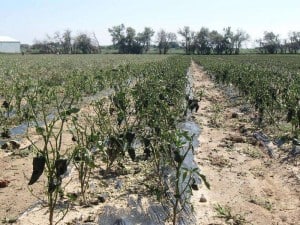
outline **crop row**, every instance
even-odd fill
[[[118,55],[110,56],[76,56],[72,55],[60,56],[26,56],[24,57],[16,55],[0,55],[0,102],[4,107],[7,115],[14,114],[14,116],[9,118],[4,121],[2,117],[0,121],[2,126],[10,126],[15,125],[25,120],[27,115],[25,97],[34,93],[37,89],[50,88],[54,87],[68,92],[72,86],[76,87],[77,97],[88,96],[94,95],[100,91],[105,90],[121,80],[128,79],[129,74],[124,73],[120,74],[118,70],[124,69],[126,65],[130,65],[131,70],[139,70],[139,65],[149,62],[161,61],[167,57],[151,57],[153,56],[142,57],[130,56],[126,57]]]
[[[194,168],[184,168],[183,162],[187,154],[192,148],[192,137],[177,127],[187,113],[191,99],[186,99],[187,75],[187,69],[190,63],[190,57],[181,57],[165,57],[158,60],[152,60],[134,63],[125,63],[109,66],[87,66],[72,69],[62,63],[51,62],[52,69],[46,65],[37,66],[33,64],[24,70],[16,65],[7,68],[2,72],[1,83],[8,88],[1,90],[2,108],[2,121],[1,125],[3,137],[9,137],[8,126],[15,123],[25,120],[31,128],[27,135],[35,155],[33,159],[33,171],[28,185],[33,185],[44,172],[47,178],[46,193],[49,211],[49,224],[53,224],[54,213],[62,191],[63,176],[70,164],[75,166],[80,184],[80,192],[83,204],[88,204],[87,192],[91,175],[96,168],[105,167],[103,178],[109,175],[114,167],[122,165],[130,159],[136,162],[143,160],[150,163],[152,170],[152,183],[158,198],[163,201],[165,195],[173,198],[169,203],[173,209],[169,215],[175,225],[178,215],[188,202],[187,193],[191,192],[194,178],[200,172]],[[67,132],[71,133],[74,144],[70,149],[64,149],[64,140]],[[29,134],[39,135],[43,145],[37,145],[31,138]],[[29,72],[38,71],[38,76],[32,76]],[[166,181],[166,173],[172,174]],[[183,146],[187,146],[186,151],[182,151]]]
[[[236,88],[240,95],[244,97],[255,109],[258,113],[258,125],[276,124],[285,126],[286,123],[291,124],[291,129],[289,129],[292,135],[298,136],[300,125],[300,63],[299,56],[294,55],[288,56],[270,56],[248,55],[242,56],[222,56],[194,57],[195,61],[203,66],[206,71],[215,79],[217,83],[229,86],[232,85]]]

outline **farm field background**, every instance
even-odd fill
[[[195,108],[199,103],[201,113],[201,99],[207,95],[206,86],[196,87],[192,84],[197,81],[188,77],[191,60],[202,67],[216,84],[216,88],[223,90],[227,98],[247,113],[255,115],[252,121],[254,128],[267,134],[271,140],[284,146],[287,154],[291,153],[295,164],[300,155],[298,139],[300,134],[300,56],[294,55],[183,56],[179,55],[115,55],[0,55],[0,98],[1,110],[0,139],[1,149],[0,160],[4,167],[0,174],[0,180],[6,180],[10,182],[1,192],[0,197],[4,204],[0,211],[0,216],[3,221],[13,220],[35,203],[36,199],[29,190],[39,197],[56,216],[55,208],[62,202],[68,206],[89,204],[100,196],[92,196],[96,186],[98,195],[114,187],[116,179],[111,183],[105,180],[111,177],[125,176],[123,183],[134,194],[144,193],[154,201],[167,199],[168,206],[175,209],[168,220],[176,220],[182,203],[172,204],[169,197],[162,197],[168,188],[174,198],[179,201],[182,188],[190,194],[195,185],[205,184],[206,180],[197,168],[187,167],[183,171],[185,155],[180,149],[194,140],[192,136],[177,127],[183,121],[193,120]],[[69,168],[63,168],[61,173],[57,165],[63,159],[71,169],[78,181],[73,190],[66,188],[65,201],[60,200],[62,184],[66,183],[67,177],[62,178]],[[45,160],[44,169],[38,172],[38,177],[30,178],[33,158]],[[178,173],[173,174],[177,179],[163,180],[165,166]],[[177,181],[188,177],[188,185],[181,187]],[[113,201],[118,198],[118,192],[106,197]],[[17,205],[19,197],[23,196],[24,204]],[[134,174],[142,174],[135,183]],[[36,184],[26,187],[29,180]],[[98,179],[88,180],[98,175]],[[192,151],[191,145],[186,151]],[[90,182],[94,185],[93,191]]]
[[[1,105],[4,101],[9,102],[15,102],[10,105],[9,110],[4,110],[9,108],[2,107],[1,110],[13,113],[12,117],[7,118],[5,122],[1,120],[1,130],[6,126],[12,127],[27,119],[23,117],[24,109],[29,109],[24,106],[21,113],[21,105],[26,93],[33,92],[37,87],[42,89],[43,86],[63,89],[72,82],[78,82],[74,83],[78,97],[94,95],[96,93],[112,87],[114,83],[118,84],[133,75],[128,73],[126,66],[130,64],[131,69],[136,69],[131,73],[138,73],[138,64],[152,63],[160,61],[167,58],[166,56],[138,56],[130,55],[126,56],[122,55],[68,55],[55,56],[51,55],[26,55],[26,57],[18,55],[3,55],[0,55],[0,83],[1,85],[0,96]],[[141,71],[144,66],[139,66]]]
[[[14,107],[12,104],[10,109],[15,114],[20,115],[20,105],[25,91],[31,87],[44,86],[60,86],[67,85],[72,79],[78,82],[77,90],[80,95],[85,96],[92,95],[100,91],[113,86],[115,82],[120,82],[119,78],[114,79],[119,76],[117,71],[123,66],[122,70],[126,70],[125,65],[130,64],[132,69],[137,70],[142,69],[142,64],[161,61],[171,57],[170,55],[115,55],[58,55],[27,55],[24,57],[20,55],[0,55],[0,82],[1,86],[0,95],[0,101],[14,101]],[[240,94],[242,96],[258,109],[265,111],[263,116],[272,115],[272,122],[279,122],[285,115],[288,119],[295,126],[299,125],[299,114],[300,59],[299,55],[239,55],[237,56],[193,56],[193,60],[202,65],[204,69],[211,73],[216,81],[225,85],[232,84]],[[18,120],[23,118],[14,118],[6,124],[17,125]],[[128,78],[131,74],[125,75],[126,71],[121,76]],[[128,73],[136,73],[136,71],[131,71]],[[276,116],[272,113],[275,112]]]

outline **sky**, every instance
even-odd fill
[[[18,40],[22,43],[32,44],[36,40],[45,40],[47,34],[53,36],[54,32],[59,31],[62,33],[67,29],[71,29],[74,36],[82,32],[90,34],[95,33],[101,46],[111,44],[111,37],[107,29],[121,24],[132,27],[138,32],[142,32],[145,26],[150,27],[155,31],[164,29],[168,32],[172,32],[177,33],[179,29],[188,26],[194,31],[198,31],[203,27],[222,32],[223,28],[230,26],[233,31],[241,29],[247,32],[250,36],[252,41],[263,37],[264,31],[272,31],[280,36],[280,38],[286,38],[290,31],[300,31],[300,0],[204,0],[92,0],[0,0],[0,36],[8,36]]]

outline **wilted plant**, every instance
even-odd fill
[[[73,151],[72,160],[78,173],[78,177],[80,184],[80,189],[81,195],[83,199],[83,204],[87,204],[86,193],[87,188],[88,190],[89,185],[89,181],[92,170],[95,166],[94,157],[92,151],[96,148],[99,138],[96,132],[93,128],[93,124],[88,123],[92,120],[78,121],[78,117],[74,116],[72,119],[72,123],[74,128],[73,135],[73,140],[77,143]]]
[[[63,130],[67,120],[70,115],[79,111],[77,108],[72,108],[72,106],[74,99],[58,95],[54,88],[45,88],[42,90],[38,88],[39,92],[34,93],[26,99],[31,111],[33,121],[28,121],[28,127],[32,122],[35,127],[36,134],[42,137],[43,146],[40,147],[27,136],[28,139],[31,143],[36,151],[37,155],[33,160],[33,170],[31,178],[28,184],[31,185],[36,182],[45,170],[47,181],[47,189],[46,194],[48,199],[47,203],[49,211],[49,224],[52,225],[54,222],[54,211],[58,203],[59,197],[63,195],[63,191],[61,187],[62,181],[62,177],[66,172],[70,160],[66,152],[62,151]],[[62,216],[55,224],[62,220],[68,211],[68,207],[67,207]],[[55,105],[48,105],[50,99]]]
[[[130,101],[126,96],[127,89],[126,86],[120,85],[115,85],[115,94],[109,98],[111,99],[103,99],[96,101],[93,105],[94,111],[96,115],[96,120],[95,124],[97,128],[99,135],[99,140],[101,140],[98,146],[103,157],[105,163],[106,161],[106,176],[110,171],[112,166],[115,161],[118,161],[120,166],[123,160],[126,153],[126,151],[132,160],[136,159],[135,158],[135,150],[132,145],[133,141],[135,138],[135,133],[133,132],[133,128],[137,120],[133,115],[131,106]]]
[[[204,175],[200,173],[199,169],[196,167],[189,167],[185,162],[185,160],[190,153],[193,149],[192,143],[193,135],[191,138],[186,131],[177,131],[171,135],[172,144],[171,145],[172,163],[172,167],[175,171],[175,176],[171,180],[171,186],[174,187],[173,193],[174,199],[170,201],[172,205],[173,209],[172,216],[172,221],[173,225],[177,225],[178,216],[185,208],[191,206],[190,198],[192,194],[192,185],[194,185],[195,177],[198,177],[199,181],[201,179],[208,189],[210,186],[206,179]]]

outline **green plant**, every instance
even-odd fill
[[[205,95],[205,91],[202,87],[200,90],[196,92],[196,96],[199,100],[200,102],[202,99]]]
[[[68,164],[70,160],[66,152],[62,151],[63,132],[67,118],[74,113],[76,113],[80,110],[72,107],[74,100],[71,96],[59,96],[54,88],[45,88],[42,90],[38,88],[39,92],[35,92],[27,98],[28,105],[29,104],[35,129],[37,135],[41,136],[44,145],[40,147],[27,136],[28,139],[31,143],[37,155],[33,160],[33,170],[29,185],[34,184],[39,178],[45,170],[47,181],[47,189],[46,193],[47,197],[47,204],[49,211],[49,224],[52,225],[54,222],[54,211],[57,205],[60,196],[63,195],[63,191],[61,187],[62,181],[62,176],[66,173]],[[68,206],[63,212],[62,216],[55,224],[62,220],[68,211]],[[48,105],[49,100],[53,101],[54,105],[50,106]],[[49,112],[54,113],[53,116],[49,116]],[[53,112],[53,106],[56,111]],[[31,121],[27,122],[31,124]]]
[[[224,218],[226,222],[228,222],[232,221],[232,223],[230,224],[237,225],[242,225],[247,223],[246,219],[240,214],[233,214],[231,208],[227,206],[222,206],[218,204],[214,206],[214,208],[218,214],[217,217],[222,218]]]
[[[268,210],[269,211],[271,211],[273,209],[273,205],[269,200],[261,199],[257,197],[251,197],[249,201],[250,202],[254,204],[258,205]]]
[[[173,160],[172,165],[175,170],[175,174],[174,181],[171,183],[174,188],[173,194],[176,201],[171,201],[173,207],[172,220],[172,224],[176,225],[177,223],[178,216],[182,210],[184,210],[187,205],[191,205],[190,201],[190,197],[192,194],[192,188],[193,180],[195,176],[201,177],[204,183],[209,190],[210,186],[206,179],[204,175],[200,174],[199,169],[191,167],[189,169],[184,163],[185,159],[192,149],[193,148],[192,143],[192,138],[194,137],[189,137],[187,132],[176,132],[172,144]],[[188,144],[187,149],[184,145]]]
[[[221,122],[220,119],[221,121],[221,114],[223,111],[223,110],[222,106],[218,103],[217,103],[213,105],[211,109],[212,113],[211,119],[210,121],[213,126],[219,127]]]
[[[112,102],[108,99],[102,99],[94,102],[93,106],[93,110],[95,113],[95,125],[99,141],[97,146],[102,156],[103,161],[106,163],[106,176],[110,172],[114,162],[118,161],[121,166],[126,151],[133,161],[135,158],[135,150],[132,146],[132,143],[135,137],[135,133],[132,131],[134,124],[135,120],[130,119],[132,114],[128,110],[127,105],[124,101],[124,97],[122,94],[123,98],[117,98],[116,96]]]
[[[299,60],[297,57],[281,56],[271,56],[256,55],[248,56],[250,55],[238,56],[240,57],[226,56],[194,56],[193,58],[196,62],[201,64],[214,80],[224,88],[231,98],[237,95],[242,98],[244,103],[251,104],[255,111],[256,116],[254,122],[260,127],[275,125],[277,129],[281,129],[286,123],[290,124],[289,129],[290,134],[297,137],[299,135],[300,117],[299,93],[300,88],[299,71]]]
[[[84,122],[82,121],[79,122],[77,116],[72,116],[72,123],[74,128],[73,135],[73,139],[76,143],[72,155],[72,161],[78,173],[78,177],[80,184],[80,190],[83,201],[83,204],[87,204],[86,193],[87,188],[88,190],[89,185],[89,181],[92,170],[95,166],[94,157],[92,151],[96,148],[98,140],[97,134],[93,128],[93,124],[88,123],[92,120],[86,119]],[[81,125],[80,122],[83,124],[85,125]]]
[[[141,59],[140,57],[114,55],[113,60],[108,56],[99,60],[100,56],[87,58],[68,56],[56,57],[42,56],[38,59],[27,58],[25,63],[21,61],[22,71],[13,65],[13,60],[4,60],[0,57],[0,71],[5,70],[5,81],[0,75],[0,82],[5,84],[6,90],[0,89],[0,96],[11,96],[11,106],[14,110],[21,111],[20,115],[28,121],[29,131],[33,125],[36,135],[41,137],[43,145],[36,144],[28,131],[28,138],[32,143],[36,155],[33,160],[34,173],[29,183],[34,184],[42,175],[46,173],[47,183],[46,195],[48,199],[49,219],[50,224],[60,221],[52,221],[63,190],[62,175],[69,163],[73,163],[78,172],[83,202],[88,202],[87,191],[89,187],[89,180],[96,162],[101,165],[106,164],[105,172],[106,176],[114,169],[114,165],[122,166],[128,162],[128,157],[137,162],[142,159],[146,159],[147,167],[152,169],[151,183],[155,185],[155,192],[159,200],[166,202],[171,200],[166,198],[167,189],[165,182],[166,173],[174,173],[174,180],[169,181],[173,189],[172,199],[178,202],[174,204],[176,220],[182,208],[188,201],[190,186],[185,185],[179,188],[181,179],[190,181],[192,176],[198,172],[186,168],[181,161],[175,161],[174,154],[174,148],[181,152],[179,148],[183,143],[180,139],[187,135],[178,131],[177,124],[182,121],[185,108],[185,94],[187,82],[186,72],[190,62],[190,58],[181,56],[171,57],[149,57]],[[73,135],[74,146],[64,150],[63,141],[66,128],[70,128]],[[90,110],[88,116],[84,117],[79,114],[79,106],[87,106],[83,110]],[[16,122],[8,121],[7,129]],[[9,81],[13,79],[20,82],[15,85]],[[140,150],[144,150],[144,158],[141,154]],[[202,92],[198,95],[201,99]],[[188,143],[190,137],[186,137]],[[189,152],[193,148],[189,146]],[[10,65],[11,69],[6,64]]]
[[[242,151],[243,153],[253,158],[260,158],[262,157],[262,153],[255,148],[254,148],[249,145],[250,146],[245,147]]]

